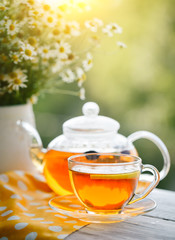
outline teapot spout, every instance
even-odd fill
[[[21,120],[17,120],[16,124],[23,130],[27,133],[30,139],[29,150],[31,158],[33,163],[40,172],[44,172],[43,171],[44,164],[43,163],[44,155],[46,151],[46,149],[43,149],[43,145],[40,137],[39,134],[35,128],[30,124],[26,122]]]

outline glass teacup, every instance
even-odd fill
[[[154,166],[150,165],[143,165],[141,158],[134,156],[123,154],[118,154],[95,153],[91,154],[74,155],[68,159],[69,174],[72,186],[75,194],[80,201],[85,207],[88,212],[94,213],[107,214],[113,212],[118,212],[122,210],[127,204],[131,204],[144,198],[156,187],[159,182],[160,176],[158,170]],[[140,194],[136,194],[135,192],[139,179],[140,173],[147,171],[152,173],[154,177],[152,183],[148,186],[144,192]]]

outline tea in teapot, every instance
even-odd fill
[[[54,192],[60,195],[64,195],[73,193],[69,178],[68,167],[68,162],[67,160],[70,156],[89,152],[117,153],[128,154],[137,156],[138,154],[133,144],[134,141],[143,138],[150,140],[157,145],[163,155],[164,163],[163,169],[160,172],[160,179],[163,179],[168,173],[170,166],[170,159],[168,151],[164,143],[155,135],[147,131],[138,131],[126,137],[118,133],[120,125],[117,121],[108,117],[99,115],[99,106],[93,102],[88,102],[83,105],[82,111],[84,115],[76,117],[67,121],[63,125],[63,134],[57,137],[50,142],[46,150],[43,149],[40,137],[37,131],[26,122],[18,122],[18,124],[24,128],[32,137],[32,142],[30,150],[33,162],[38,168],[43,171],[48,184]],[[149,179],[150,175],[145,175],[142,174],[138,185],[145,188],[149,185],[151,180]]]

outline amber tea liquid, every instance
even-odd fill
[[[47,182],[50,187],[53,191],[59,195],[62,195],[73,194],[73,190],[71,186],[68,169],[68,158],[73,155],[81,154],[82,153],[64,152],[51,149],[47,151],[44,155],[44,174]],[[40,165],[41,163],[37,161],[39,160],[38,159],[34,159],[32,158],[34,163]],[[130,154],[136,153],[134,152],[130,152]]]
[[[68,157],[79,153],[77,153],[63,152],[54,150],[50,150],[45,154],[44,159],[44,174],[47,182],[53,191],[59,195],[73,194],[73,192],[70,181],[69,177],[68,168]]]
[[[105,173],[106,174],[96,173],[95,174],[94,170],[88,170],[88,172],[83,172],[83,169],[76,169],[76,165],[75,168],[69,171],[71,181],[73,184],[76,193],[80,201],[84,203],[88,209],[97,210],[116,210],[121,209],[123,205],[129,201],[133,194],[137,186],[138,179],[141,172],[137,170],[135,171],[125,172],[125,170],[122,170],[123,172],[115,174]],[[79,167],[81,166],[77,166],[77,168]],[[107,169],[104,170],[107,171]]]

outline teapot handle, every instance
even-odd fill
[[[46,151],[47,150],[43,148],[43,145],[40,137],[38,132],[37,131],[32,125],[27,122],[21,120],[17,120],[16,124],[22,129],[26,132],[27,132],[31,140],[29,148],[30,155],[34,165],[35,165],[40,172],[43,172],[44,163],[43,158],[44,160],[44,155]]]
[[[160,172],[160,180],[164,179],[168,173],[170,168],[170,158],[169,153],[166,146],[165,145],[159,137],[158,137],[154,134],[150,132],[146,131],[138,131],[133,133],[129,136],[128,137],[128,141],[132,143],[137,140],[140,139],[144,138],[147,139],[151,141],[158,147],[162,154],[164,161],[164,165],[161,171]]]

